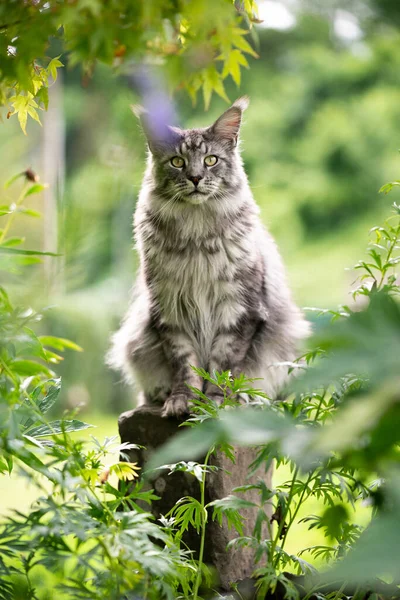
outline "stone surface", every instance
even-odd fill
[[[128,442],[144,446],[144,450],[129,450],[130,460],[143,468],[154,450],[165,443],[178,432],[180,421],[170,418],[162,418],[159,407],[141,407],[122,414],[119,419],[119,431],[122,442]],[[225,521],[222,526],[210,519],[206,528],[205,562],[215,568],[222,588],[229,589],[229,584],[250,577],[254,569],[254,552],[249,548],[232,548],[227,551],[226,547],[229,541],[238,535],[234,530],[229,530]],[[247,479],[247,468],[257,456],[253,448],[234,448],[235,465],[220,452],[211,458],[211,464],[219,467],[218,471],[207,476],[206,491],[206,503],[228,496],[236,486],[256,482],[259,477],[263,477],[269,488],[271,484],[271,473],[265,474],[260,471],[256,476]],[[165,514],[184,496],[190,495],[200,500],[198,481],[190,474],[179,472],[170,475],[161,471],[150,477],[146,485],[154,489],[161,500],[153,502],[152,513],[157,518]],[[243,532],[244,536],[251,535],[255,521],[257,509],[246,509],[241,512],[244,519]],[[192,529],[184,540],[190,549],[197,553],[199,549],[199,535]],[[259,495],[256,489],[246,493],[245,498],[255,503],[259,503]],[[202,462],[204,457],[199,456],[197,461]]]

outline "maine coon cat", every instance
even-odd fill
[[[156,117],[141,109],[139,114],[149,147],[147,166],[135,214],[134,227],[140,265],[134,300],[119,331],[114,336],[109,361],[112,366],[123,371],[128,379],[136,384],[139,392],[139,404],[162,404],[164,416],[182,417],[188,410],[188,402],[192,395],[186,384],[205,390],[207,397],[221,398],[221,390],[208,383],[204,384],[190,366],[204,367],[208,372],[229,370],[233,373],[262,378],[257,384],[273,399],[289,375],[285,362],[295,359],[297,342],[308,334],[308,324],[291,298],[280,256],[275,243],[260,221],[258,208],[251,193],[238,148],[238,137],[243,111],[248,107],[248,99],[242,96],[208,128],[184,130],[158,123]]]

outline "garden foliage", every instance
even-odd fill
[[[242,67],[248,67],[246,55],[258,56],[246,37],[257,18],[257,6],[255,0],[217,0],[211,3],[206,0],[169,2],[162,0],[147,1],[115,0],[106,3],[101,0],[77,0],[70,2],[55,0],[43,0],[24,2],[5,0],[0,6],[0,105],[9,107],[7,117],[17,114],[24,133],[28,116],[39,122],[38,110],[48,107],[48,87],[57,77],[57,69],[63,65],[59,56],[48,57],[49,40],[62,41],[69,56],[69,66],[80,65],[89,78],[98,62],[114,66],[119,73],[132,70],[133,65],[142,62],[162,63],[172,89],[185,88],[195,102],[199,90],[203,93],[204,103],[207,108],[213,92],[227,100],[223,80],[229,75],[239,86]]]
[[[83,441],[78,431],[91,427],[75,413],[53,416],[62,384],[56,372],[64,350],[82,351],[73,341],[43,334],[40,313],[15,301],[12,286],[0,286],[0,478],[22,477],[38,494],[30,509],[0,516],[0,600],[68,600],[197,599],[211,583],[207,566],[201,563],[207,520],[228,521],[238,534],[232,545],[256,549],[254,572],[259,599],[278,591],[288,598],[362,598],[374,591],[398,597],[398,557],[400,553],[399,392],[400,333],[399,280],[396,269],[400,259],[400,207],[394,203],[392,216],[380,227],[373,228],[366,258],[354,266],[357,279],[352,302],[335,310],[309,309],[333,319],[311,340],[308,352],[288,368],[298,372],[285,401],[270,402],[245,375],[233,381],[229,373],[199,373],[220,387],[226,399],[220,407],[193,388],[193,414],[182,432],[154,458],[150,467],[186,471],[198,480],[201,501],[186,496],[157,522],[146,510],[157,497],[137,482],[138,466],[120,459],[129,448],[114,439]],[[314,236],[349,218],[356,219],[374,199],[375,180],[387,161],[388,141],[398,129],[398,34],[387,28],[388,35],[377,37],[371,24],[377,14],[395,22],[399,14],[395,1],[370,2],[370,16],[357,15],[364,28],[364,52],[358,55],[338,43],[320,18],[304,14],[292,31],[260,39],[268,59],[248,87],[263,109],[249,117],[249,132],[255,132],[246,154],[252,181],[270,181],[269,206],[287,229],[281,193],[293,199],[298,222],[297,235]],[[194,101],[200,91],[207,107],[213,92],[226,100],[230,85],[239,85],[248,56],[256,56],[253,23],[258,21],[256,2],[227,0],[183,2],[113,0],[33,1],[4,0],[0,5],[0,105],[6,107],[7,118],[17,115],[24,133],[28,117],[39,121],[39,110],[48,108],[48,90],[64,63],[83,68],[84,80],[91,77],[97,62],[112,65],[118,74],[140,73],[139,64],[160,65],[171,89],[185,89]],[[25,277],[28,268],[50,254],[24,248],[24,239],[12,233],[17,216],[39,217],[28,202],[45,187],[29,168],[7,182],[9,197],[0,202],[0,275],[10,284]],[[231,445],[257,446],[259,456],[250,469],[259,477],[257,484],[245,482],[229,496],[206,505],[204,493],[213,451],[218,448],[232,458]],[[293,530],[308,499],[318,499],[320,511],[300,517],[310,529],[321,531],[323,542],[294,554],[287,549]],[[255,488],[260,492],[253,536],[243,537],[241,510],[250,505],[245,492]],[[98,242],[94,235],[92,262],[86,227],[83,223],[85,277],[98,271]],[[262,477],[272,464],[289,466],[289,479],[269,490]],[[182,534],[193,527],[200,537],[200,556],[196,560],[182,543]],[[88,95],[89,109],[81,124],[94,129],[100,119]],[[357,508],[368,504],[372,519],[364,529],[357,522]],[[82,206],[69,240],[76,256]],[[260,130],[261,116],[274,139],[267,148]],[[400,184],[395,180],[382,189],[386,193]],[[108,232],[111,219],[106,209],[103,221]],[[102,197],[95,189],[97,211]],[[106,185],[102,193],[113,199]],[[349,203],[350,179],[354,193]],[[269,85],[260,91],[260,79]],[[93,215],[87,218],[93,232]]]
[[[400,318],[399,289],[396,266],[400,260],[400,207],[394,203],[394,212],[382,227],[373,227],[366,259],[357,264],[358,283],[353,292],[354,303],[331,312],[333,320],[312,342],[311,350],[289,367],[299,372],[288,399],[272,403],[257,388],[257,383],[244,377],[233,380],[229,373],[198,372],[221,388],[225,397],[221,407],[193,388],[193,413],[184,430],[155,456],[149,468],[187,471],[199,481],[201,501],[186,496],[157,522],[141,507],[157,499],[153,492],[144,490],[141,483],[132,484],[139,472],[136,465],[118,459],[106,468],[104,460],[112,448],[123,456],[129,445],[117,445],[114,440],[83,442],[73,432],[90,426],[69,414],[56,421],[46,418],[60,392],[60,381],[53,372],[65,348],[81,350],[68,340],[34,334],[39,315],[30,309],[14,307],[5,290],[1,289],[0,318],[0,475],[25,477],[37,490],[38,498],[27,513],[14,511],[0,522],[0,598],[15,599],[75,598],[104,600],[128,598],[200,598],[201,586],[209,585],[208,570],[201,560],[207,519],[227,519],[238,535],[231,543],[240,548],[249,545],[256,550],[255,576],[259,599],[279,588],[288,599],[315,593],[324,598],[324,589],[336,582],[335,598],[350,594],[345,586],[355,585],[359,595],[379,585],[378,577],[397,579],[400,511],[400,479],[398,470]],[[245,482],[228,497],[206,505],[204,489],[211,467],[207,461],[216,447],[232,458],[231,444],[257,446],[259,455],[250,469],[260,477],[255,485]],[[40,254],[20,248],[22,241],[10,238],[11,224],[29,196],[43,189],[28,171],[18,200],[2,207],[1,257],[7,257],[1,269],[19,270],[22,262],[40,259]],[[311,497],[322,500],[322,512],[302,518],[309,527],[321,529],[325,542],[292,555],[286,545],[304,502]],[[260,493],[253,536],[243,538],[241,509],[253,505],[244,498],[247,490],[256,488]],[[291,478],[271,490],[265,485],[263,475],[272,464],[289,463]],[[193,526],[201,538],[199,561],[182,544],[182,533]],[[353,522],[352,509],[367,501],[372,509],[372,520],[365,530]],[[322,575],[316,571],[315,562],[325,561],[329,567]],[[305,576],[295,585],[289,572]],[[195,462],[202,453],[206,458],[204,463]]]
[[[120,462],[119,456],[129,445],[118,445],[112,437],[101,443],[96,440],[89,447],[69,434],[91,426],[69,415],[53,421],[46,416],[57,400],[61,384],[52,369],[62,358],[60,354],[66,348],[81,351],[72,341],[50,336],[37,336],[34,331],[41,316],[30,308],[14,306],[5,289],[0,287],[0,477],[16,476],[23,477],[37,489],[38,499],[27,514],[16,512],[2,519],[0,526],[0,599],[12,599],[62,598],[121,598],[124,591],[150,588],[149,597],[160,598],[165,587],[170,597],[179,582],[179,569],[183,554],[163,530],[151,521],[149,515],[141,509],[134,510],[137,498],[149,503],[153,496],[139,487],[127,495],[125,481],[136,477],[138,469],[128,462]],[[16,273],[24,266],[40,259],[43,253],[19,248],[23,241],[9,235],[15,216],[19,213],[30,214],[23,202],[44,188],[29,171],[18,176],[26,181],[17,200],[1,207],[2,229],[0,233],[0,268],[2,272]],[[117,455],[116,460],[105,468],[104,457],[113,450]],[[112,480],[113,475],[122,482],[120,491]]]
[[[260,501],[258,517],[252,538],[243,538],[238,526],[238,537],[233,543],[242,546],[249,544],[255,548],[258,565],[255,571],[260,599],[281,584],[289,597],[296,597],[299,591],[287,576],[287,570],[306,576],[301,586],[305,595],[317,592],[322,595],[325,584],[340,581],[338,597],[351,595],[343,590],[352,583],[361,595],[377,588],[382,577],[396,583],[398,574],[400,487],[398,444],[400,420],[399,404],[400,328],[399,280],[395,269],[400,261],[400,206],[394,203],[392,216],[380,227],[373,227],[366,258],[354,266],[358,277],[351,306],[341,306],[338,310],[316,311],[331,314],[333,322],[313,338],[313,348],[290,367],[304,371],[292,385],[292,394],[285,401],[272,403],[253,388],[249,393],[248,406],[233,409],[229,406],[238,393],[243,393],[243,386],[252,387],[256,382],[230,380],[229,373],[215,374],[210,378],[225,391],[227,406],[215,407],[203,396],[204,403],[196,403],[195,414],[190,421],[195,426],[172,441],[160,454],[159,460],[171,462],[183,456],[191,459],[213,447],[226,448],[227,444],[259,446],[259,454],[251,471],[259,474],[259,484],[238,487],[237,493],[259,487]],[[310,528],[322,529],[326,540],[324,544],[302,549],[296,556],[287,552],[286,543],[303,503],[311,498],[320,499],[325,507],[322,513],[303,518]],[[289,463],[292,477],[274,490],[267,490],[262,475],[273,464]],[[351,517],[351,511],[368,502],[372,510],[371,522],[364,531]],[[230,497],[218,503],[219,512],[230,518],[233,501]],[[323,575],[317,573],[313,563],[320,558],[331,566]],[[263,521],[271,533],[270,540],[263,539],[262,530]],[[273,516],[269,520],[267,506],[272,506]],[[389,594],[397,593],[395,584]],[[201,399],[202,393],[193,390]]]

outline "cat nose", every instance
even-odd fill
[[[199,175],[197,176],[189,176],[188,179],[193,182],[196,188],[197,187],[199,183],[202,178],[203,177]]]

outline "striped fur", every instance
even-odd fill
[[[114,336],[109,361],[112,366],[123,371],[128,379],[138,385],[140,403],[163,403],[165,416],[180,416],[187,411],[190,395],[187,384],[201,388],[202,384],[190,365],[200,366],[208,370],[231,370],[233,374],[244,373],[248,376],[263,378],[260,386],[273,399],[287,379],[287,367],[277,363],[294,360],[298,342],[308,334],[308,324],[291,299],[281,259],[275,243],[260,221],[258,208],[253,199],[243,167],[237,144],[242,112],[248,103],[242,97],[209,128],[188,130],[166,127],[155,130],[150,114],[142,113],[141,118],[150,149],[146,171],[135,215],[135,236],[140,259],[140,268],[133,302],[120,329]],[[170,161],[175,155],[185,160],[183,168],[175,168]],[[217,163],[209,168],[203,159],[210,155],[217,156]],[[205,385],[205,393],[218,397],[218,390]]]

